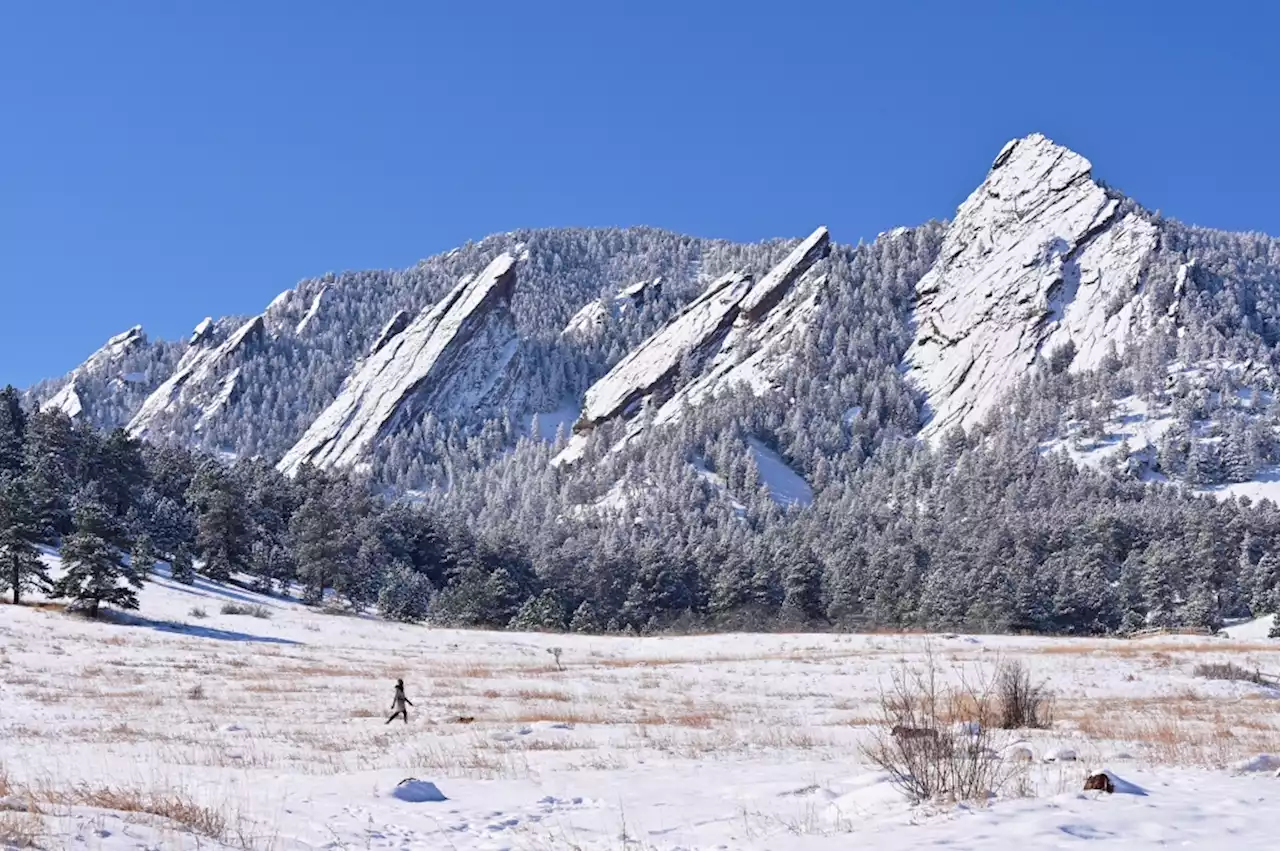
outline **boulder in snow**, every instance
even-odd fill
[[[393,798],[410,803],[435,803],[449,800],[434,783],[413,778],[407,778],[399,783],[390,793]]]

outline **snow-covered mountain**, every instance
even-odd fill
[[[448,490],[460,499],[463,475],[499,469],[508,451],[537,425],[542,441],[565,440],[549,450],[561,495],[587,504],[626,479],[653,481],[661,494],[708,486],[741,506],[767,469],[780,465],[821,493],[843,484],[887,442],[919,436],[935,446],[953,429],[1020,432],[1047,448],[1093,440],[1126,452],[1116,411],[1163,411],[1181,448],[1146,441],[1134,474],[1182,478],[1188,456],[1228,453],[1226,433],[1248,433],[1249,464],[1232,463],[1235,477],[1280,461],[1264,436],[1278,417],[1258,401],[1273,398],[1280,333],[1280,249],[1274,239],[1191,228],[1157,216],[1098,181],[1088,160],[1038,134],[1009,142],[949,223],[895,229],[864,245],[840,244],[821,227],[805,239],[742,245],[647,229],[543,230],[494,235],[403,270],[325,275],[284,292],[258,316],[205,320],[185,343],[152,342],[137,328],[114,339],[70,375],[30,389],[31,401],[148,439],[176,441],[238,457],[263,456],[291,473],[306,463],[341,469],[359,465],[386,483],[421,492]]]
[[[396,321],[379,337],[372,355],[352,375],[333,402],[280,461],[282,471],[293,473],[306,462],[322,468],[354,466],[385,431],[426,411],[460,420],[483,407],[498,385],[516,350],[516,333],[509,306],[516,280],[514,259],[504,252],[476,277],[465,276],[447,296],[398,333],[388,337]]]
[[[998,155],[985,181],[963,202],[945,237],[939,260],[917,285],[916,337],[907,356],[912,378],[926,395],[931,415],[923,435],[935,438],[949,426],[973,427],[1044,356],[1071,346],[1070,369],[1080,371],[1095,369],[1109,349],[1122,350],[1131,339],[1148,331],[1165,312],[1154,310],[1143,288],[1143,275],[1159,237],[1151,218],[1093,180],[1089,161],[1037,134],[1010,142]]]

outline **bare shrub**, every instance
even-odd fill
[[[893,673],[890,688],[882,690],[879,702],[880,725],[861,749],[863,757],[889,775],[890,782],[914,802],[953,800],[981,802],[1005,790],[1022,769],[998,758],[988,719],[998,716],[996,677],[960,677],[959,683],[945,683],[933,654],[927,650],[922,668],[903,665]]]
[[[203,619],[208,617],[207,612],[203,607],[195,606],[189,612],[190,616],[197,619]]]
[[[44,832],[44,822],[36,812],[0,810],[0,847],[7,849],[17,849],[40,848]]]
[[[196,684],[188,690],[187,695],[188,699],[195,700],[203,700],[205,697],[205,691],[202,684]]]
[[[1052,722],[1053,696],[1043,683],[1033,683],[1030,672],[1024,664],[1016,659],[1000,663],[997,672],[998,708],[998,726],[1007,730],[1031,728],[1042,729],[1050,727]]]
[[[232,602],[227,602],[221,608],[221,613],[225,615],[245,615],[268,620],[271,616],[271,610],[265,606],[258,604],[243,604]]]
[[[1197,665],[1194,670],[1194,676],[1215,680],[1242,681],[1258,684],[1265,684],[1266,681],[1258,669],[1249,669],[1229,662],[1227,663],[1202,663]]]

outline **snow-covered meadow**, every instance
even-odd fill
[[[52,608],[0,606],[0,845],[29,839],[44,848],[141,848],[704,849],[983,848],[1068,847],[1085,840],[1126,849],[1171,845],[1239,850],[1274,846],[1280,762],[1257,757],[1280,752],[1280,688],[1194,676],[1195,665],[1220,660],[1280,673],[1280,645],[1255,624],[1228,638],[1171,637],[1130,641],[887,635],[735,635],[659,638],[594,637],[448,631],[324,613],[236,588],[175,585],[161,575],[145,586],[140,613],[103,623],[74,618]],[[860,746],[878,730],[880,692],[903,665],[922,665],[926,651],[948,672],[977,676],[1002,659],[1019,659],[1055,692],[1054,728],[996,737],[999,747],[1023,741],[1034,755],[1000,797],[983,805],[942,803],[913,807],[860,755]],[[385,724],[396,678],[406,680],[410,723]],[[1123,781],[1115,795],[1080,791],[1086,774],[1103,769]],[[221,613],[227,603],[263,607],[269,617]],[[1045,761],[1069,749],[1077,759]]]

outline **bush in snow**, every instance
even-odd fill
[[[880,694],[881,726],[861,749],[865,759],[888,774],[891,784],[915,802],[938,800],[983,801],[1007,788],[1025,767],[993,757],[1000,750],[987,720],[997,716],[998,700],[995,678],[980,676],[972,683],[962,676],[959,683],[944,682],[942,669],[928,651],[920,669],[904,665],[893,674],[891,686]],[[958,725],[953,721],[966,718],[975,719]]]
[[[598,633],[603,630],[594,608],[589,601],[583,601],[575,611],[571,619],[569,628],[573,633],[588,634]]]
[[[1047,728],[1052,724],[1052,695],[1043,683],[1033,684],[1029,670],[1019,661],[1013,660],[1000,665],[997,672],[998,706],[998,724],[1002,729]]]
[[[221,613],[227,615],[245,615],[268,620],[271,616],[271,611],[265,606],[258,604],[244,604],[229,602],[223,605],[221,609]]]

